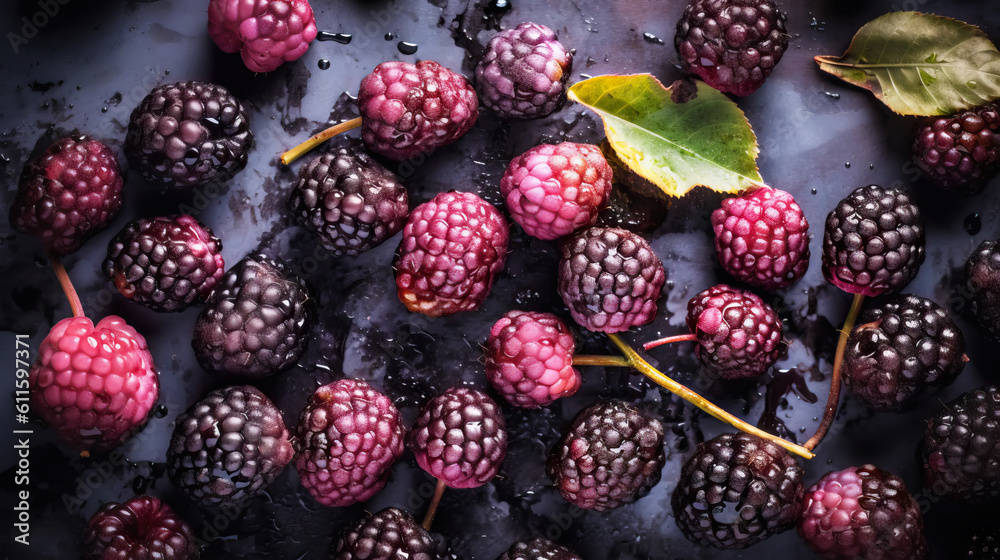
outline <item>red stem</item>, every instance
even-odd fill
[[[429,531],[431,527],[443,494],[446,487],[444,481],[439,479],[431,502],[421,526],[426,530]]]
[[[691,334],[677,335],[663,338],[646,343],[642,346],[646,351],[656,347],[667,344],[678,342],[697,341],[697,335],[693,333],[689,333]]]
[[[85,316],[81,301],[58,255],[48,250],[48,258],[56,276],[68,300],[74,317],[83,317]]]

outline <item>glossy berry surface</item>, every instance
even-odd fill
[[[803,491],[803,469],[789,453],[777,445],[753,435],[741,432],[722,434],[698,445],[694,453],[684,464],[671,501],[678,527],[688,539],[700,545],[723,549],[743,549],[793,527],[798,519]]]
[[[1000,248],[996,241],[983,241],[970,256],[965,265],[966,286],[971,296],[971,310],[983,334],[990,340],[994,342],[1000,342]]]
[[[37,159],[26,164],[22,172],[15,197],[10,207],[10,222],[13,229],[39,237],[47,249],[58,255],[64,255],[74,252],[90,237],[107,227],[122,205],[123,180],[116,156],[104,143],[86,136],[62,138],[53,144]]]
[[[939,189],[974,194],[981,192],[1000,166],[1000,107],[995,104],[986,104],[951,116],[926,118],[918,126],[914,136],[912,148],[912,161],[919,169],[924,179]]]
[[[229,180],[246,166],[249,151],[253,143],[248,114],[239,100],[225,88],[215,84],[191,81],[162,85],[152,90],[133,111],[130,118],[124,148],[130,164],[141,172],[144,179],[160,187],[185,189],[209,183],[219,183]]]
[[[293,457],[293,449],[280,412],[266,396],[254,387],[246,385],[235,385],[213,391],[178,416],[166,454],[167,472],[172,482],[195,504],[206,509],[243,508],[278,476]]]
[[[380,64],[362,80],[358,95],[358,105],[362,118],[362,139],[369,150],[394,160],[406,160],[428,153],[456,141],[472,127],[478,116],[478,97],[465,77],[433,61],[423,60],[414,65],[408,62],[392,61]]]
[[[682,68],[697,75],[709,85],[721,91],[739,96],[747,96],[759,89],[781,59],[788,45],[788,35],[785,29],[785,17],[773,0],[691,0],[676,27],[675,46],[679,55]]]
[[[374,389],[364,381],[343,379],[317,389],[300,415],[294,433],[296,456],[295,464],[302,484],[318,502],[326,506],[341,507],[368,500],[386,486],[392,465],[403,452],[405,431],[400,414],[389,398]]]
[[[496,560],[582,560],[581,556],[569,549],[544,538],[534,538],[532,539],[519,541],[514,544],[502,555]]]
[[[374,514],[364,513],[361,518],[344,530],[335,541],[331,556],[333,560],[438,560],[444,557],[447,548],[440,536],[429,533],[416,522],[410,514],[396,508],[386,508]]]
[[[546,240],[558,239],[596,222],[598,214],[608,203],[612,187],[612,170],[597,145],[565,142],[555,145],[543,144],[530,149],[511,161],[500,183],[500,190],[511,216],[529,235]]]
[[[783,332],[782,324],[776,312],[757,295],[747,291],[739,290],[727,285],[719,284],[698,294],[688,302],[687,324],[698,340],[696,354],[706,366],[725,379],[744,379],[758,376],[774,365],[780,352]]]
[[[580,508],[603,511],[616,508],[635,501],[648,493],[660,479],[660,472],[665,463],[663,426],[658,420],[651,418],[624,401],[613,400],[595,404],[581,411],[573,420],[549,454],[546,465],[547,473],[563,498]]]
[[[578,324],[592,331],[614,333],[651,322],[656,314],[657,306],[666,277],[666,272],[661,261],[644,238],[632,232],[620,228],[592,227],[581,232],[561,245],[557,289],[563,301]]]
[[[422,469],[452,488],[475,488],[492,480],[497,473],[506,454],[508,439],[506,424],[498,404],[484,393],[468,388],[451,388],[427,402],[421,409],[417,419],[409,434],[409,445]]]
[[[271,72],[287,61],[293,61],[305,54],[311,42],[318,34],[314,15],[308,0],[211,0],[208,9],[208,31],[212,39],[222,51],[232,53],[239,52],[247,68],[253,72]]]
[[[765,187],[723,200],[721,207],[711,214],[716,253],[723,269],[737,280],[759,289],[770,290],[786,287],[800,279],[807,271],[810,253],[809,248],[808,223],[801,208],[790,194],[781,190]]]
[[[503,215],[495,208],[476,194],[451,191],[436,195],[433,199],[416,207],[407,220],[396,255],[396,281],[398,297],[410,311],[436,317],[478,309],[485,300],[505,262],[509,237],[509,227]]]
[[[265,377],[288,369],[297,361],[304,351],[316,312],[307,285],[281,261],[270,258],[258,251],[250,254],[227,271],[207,301],[196,321],[192,344],[198,362],[208,371],[232,376],[256,378]]]
[[[811,548],[825,558],[840,560],[919,560],[927,558],[928,551],[923,532],[923,521],[919,506],[899,477],[870,465],[863,465],[829,473],[808,489],[802,500],[802,516],[799,522],[799,534]]]
[[[484,354],[484,363],[487,377],[492,386],[512,405],[528,408],[536,408],[548,405],[560,398],[570,396],[576,393],[581,383],[581,374],[572,364],[575,343],[569,327],[554,314],[514,310],[507,313],[493,325],[486,343]]]
[[[530,22],[525,22],[499,33],[491,39],[475,70],[476,84],[482,104],[502,118],[522,120],[543,118],[558,110],[565,101],[566,84],[571,73],[572,55],[558,40],[556,33],[546,26]]]
[[[29,374],[31,410],[56,432],[62,441],[80,450],[105,451],[120,446],[145,424],[159,396],[159,378],[144,337],[119,317],[111,315],[104,318],[95,325],[86,317],[71,317],[59,321],[40,344],[37,359]]]
[[[844,355],[842,371],[843,379],[852,396],[873,410],[884,411],[898,411],[908,407],[925,387],[948,385],[956,379],[968,360],[965,354],[964,335],[945,310],[931,300],[910,294],[891,297],[862,311],[848,340]]]
[[[112,502],[104,504],[89,520],[83,541],[85,557],[89,560],[193,560],[199,557],[198,548],[191,526],[176,514],[167,504],[152,496],[141,495],[121,503]]]
[[[141,218],[127,224],[109,243],[107,256],[102,267],[105,274],[126,298],[157,311],[171,312],[183,310],[196,303],[204,302],[220,280],[225,270],[221,240],[213,234],[212,230],[187,214],[169,217]]]
[[[409,212],[407,191],[393,173],[359,149],[343,148],[316,157],[299,170],[299,177],[288,199],[288,207],[297,222],[315,235],[317,240],[325,249],[338,256],[355,256],[373,248],[403,229]]]

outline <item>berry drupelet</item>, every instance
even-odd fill
[[[285,61],[293,61],[305,54],[312,40],[316,38],[318,32],[314,15],[308,0],[286,0],[279,2],[268,0],[211,0],[208,9],[208,31],[212,39],[221,50],[228,53],[240,52],[243,60],[248,69],[254,72],[269,72],[275,70]]]
[[[804,489],[802,468],[790,454],[776,444],[747,433],[725,433],[698,445],[694,453],[683,465],[679,481],[671,500],[674,515],[681,531],[689,540],[702,545],[723,549],[739,549],[748,547],[775,534],[791,529],[798,519]]]
[[[802,515],[798,525],[799,534],[811,548],[825,558],[837,560],[921,560],[927,558],[928,550],[923,531],[923,521],[919,506],[899,477],[870,465],[865,465],[828,473],[807,491],[801,501]]]
[[[102,267],[105,274],[124,297],[157,311],[169,312],[182,311],[192,305],[206,300],[223,275],[225,268],[221,242],[209,228],[188,215],[170,217],[140,218],[126,225],[111,241]]]
[[[511,161],[500,183],[501,194],[512,217],[529,235],[546,240],[558,239],[595,223],[601,210],[607,205],[612,188],[612,170],[598,147],[594,145],[565,142],[557,145],[542,145],[534,147]]]
[[[124,149],[130,163],[141,172],[146,180],[161,187],[188,188],[212,182],[225,182],[245,167],[253,140],[247,113],[238,99],[222,86],[200,82],[178,82],[157,87],[141,101],[131,114]]]
[[[719,284],[696,295],[688,302],[687,325],[697,339],[696,355],[707,367],[725,379],[744,379],[758,376],[763,373],[777,361],[783,336],[782,324],[776,312],[758,296],[750,292],[739,290],[723,284]]]
[[[392,172],[358,149],[343,148],[318,156],[300,169],[298,181],[292,189],[288,202],[289,209],[298,223],[315,235],[320,245],[337,256],[356,256],[377,246],[403,228],[409,211],[407,191]]]
[[[582,560],[581,556],[569,549],[544,538],[534,538],[532,539],[519,541],[515,543],[502,555],[496,560]]]
[[[772,0],[691,0],[676,27],[675,46],[679,55],[682,68],[699,76],[709,85],[723,92],[741,96],[749,95],[761,87],[781,58],[787,48],[789,37],[785,29],[786,17]]]
[[[191,527],[166,504],[153,496],[135,496],[121,504],[113,502],[106,503],[90,518],[84,538],[84,555],[89,560],[193,560],[199,557],[197,544]]]
[[[486,299],[496,277],[503,268],[506,256],[509,236],[509,227],[503,215],[495,208],[476,194],[451,191],[436,195],[433,199],[416,207],[407,220],[397,252],[395,265],[398,296],[410,311],[436,317],[478,309]]]
[[[917,126],[912,147],[912,161],[919,169],[924,179],[936,187],[946,191],[959,190],[967,194],[976,194],[982,191],[988,181],[1000,167],[1000,105],[987,104],[951,116],[926,118]]]
[[[366,501],[385,487],[392,465],[403,453],[405,432],[400,414],[389,398],[375,390],[364,381],[343,379],[317,389],[300,415],[294,434],[296,453],[295,465],[301,482],[316,500],[326,506],[338,507]]]
[[[32,411],[57,432],[61,440],[78,449],[88,451],[106,451],[121,445],[146,423],[159,395],[159,381],[152,357],[143,336],[118,316],[107,316],[95,325],[87,317],[71,317],[59,321],[40,344],[37,359],[29,374],[30,400]]]
[[[591,331],[614,333],[651,322],[654,318],[666,275],[663,265],[646,240],[634,233],[618,228],[590,227],[561,245],[558,269],[558,292],[576,322]]]
[[[996,241],[983,241],[968,259],[965,266],[966,284],[971,296],[971,310],[986,337],[994,342],[1000,342],[1000,248]]]
[[[635,501],[645,495],[660,479],[661,470],[665,463],[663,425],[657,420],[649,417],[623,401],[614,400],[595,404],[581,411],[573,420],[548,456],[545,469],[563,498],[581,508],[602,511],[612,509]]]
[[[928,421],[922,450],[924,478],[925,485],[937,495],[942,495],[965,503],[980,503],[994,499],[1000,488],[1000,387],[993,385],[965,393],[947,405]]]
[[[275,374],[292,366],[304,351],[315,313],[314,305],[304,281],[287,268],[284,263],[255,251],[232,267],[223,277],[208,299],[205,306],[196,320],[192,345],[199,363],[208,371],[235,376],[258,378]]]
[[[404,160],[427,154],[443,146],[453,143],[472,127],[478,116],[478,99],[474,90],[465,78],[433,61],[425,60],[416,64],[394,61],[381,63],[362,80],[358,95],[358,105],[361,116],[362,139],[369,150],[394,160]]]
[[[840,202],[827,218],[824,231],[822,262],[826,279],[848,293],[875,296],[900,291],[914,278],[925,257],[925,232],[920,211],[905,191],[894,187],[884,188],[877,185],[869,185],[855,190]]]
[[[711,221],[715,236],[715,249],[722,268],[739,281],[760,289],[769,290],[786,287],[801,278],[807,270],[810,253],[809,248],[808,223],[800,207],[790,193],[768,187],[761,187],[722,201],[722,206],[711,214]]]
[[[853,330],[848,340],[842,369],[844,382],[855,398],[875,411],[899,411],[905,409],[926,386],[941,386],[950,384],[955,380],[968,360],[964,353],[965,343],[962,333],[945,310],[932,301],[918,296],[906,294],[895,296],[863,311],[858,320],[861,324]]]
[[[556,33],[546,26],[525,21],[514,28],[502,31],[491,39],[475,70],[476,84],[482,104],[502,118],[517,120],[539,119],[547,116],[558,110],[565,103],[566,85],[572,68],[572,54],[558,41]]]
[[[536,408],[548,405],[557,399],[575,394],[581,385],[581,374],[573,367],[574,339],[567,325],[554,314],[513,310],[507,313],[493,325],[485,346],[484,359],[486,374],[491,385],[512,405],[527,408]]]
[[[447,546],[439,536],[429,533],[414,520],[410,514],[396,508],[387,508],[374,514],[366,513],[341,533],[333,545],[332,560],[438,560],[443,558],[447,551]]]
[[[409,434],[409,445],[421,468],[451,488],[473,488],[481,486],[493,479],[500,467],[506,454],[508,439],[506,424],[498,404],[482,392],[467,388],[451,388],[427,402],[421,409],[417,419]]]
[[[238,385],[212,391],[176,418],[175,428],[166,452],[167,472],[171,480],[192,502],[203,508],[243,507],[277,477],[293,457],[293,448],[279,410],[263,393],[251,386]]]
[[[17,192],[10,208],[10,223],[14,229],[40,238],[47,249],[58,256],[74,252],[90,237],[107,227],[122,205],[123,180],[115,154],[104,144],[87,136],[62,138],[54,143],[37,159],[26,164],[19,180]]]

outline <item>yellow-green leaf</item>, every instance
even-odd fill
[[[867,23],[857,32],[845,54],[839,57],[818,56],[814,58],[822,70],[860,87],[870,90],[892,110],[903,115],[947,115],[1000,98],[1000,52],[979,28],[957,20],[918,12],[891,12]]]
[[[762,181],[755,163],[758,151],[756,138],[745,116],[735,103],[721,93],[701,82],[680,82],[667,89],[651,74],[625,76],[611,75],[591,78],[573,85],[568,92],[569,98],[590,108],[602,118],[609,143],[624,163],[637,173],[655,184],[670,196],[681,196],[696,186],[704,186],[720,192],[737,192]]]

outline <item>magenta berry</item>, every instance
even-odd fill
[[[509,236],[509,227],[504,217],[497,209],[475,194],[451,191],[439,194],[429,201],[416,207],[411,213],[404,228],[396,256],[396,281],[399,298],[409,310],[436,317],[478,309],[488,295],[495,279],[504,266]]]
[[[248,69],[254,72],[271,72],[287,61],[293,61],[304,55],[310,44],[317,37],[317,28],[313,12],[308,0],[211,0],[208,9],[208,31],[212,39],[221,50],[230,53],[240,52],[243,60]]]
[[[698,338],[697,355],[706,366],[726,379],[743,379],[758,376],[777,362],[782,340],[782,324],[776,312],[757,295],[721,284],[701,292],[688,302],[687,325]]]
[[[84,552],[87,560],[137,560],[141,559],[156,560],[193,560],[198,558],[198,549],[192,528],[165,503],[154,497],[143,495],[135,497],[120,504],[114,502],[106,503],[90,518],[84,538]]]
[[[474,90],[465,78],[433,61],[425,60],[416,64],[394,61],[380,64],[362,80],[358,95],[358,105],[362,118],[362,139],[368,149],[391,159],[402,160],[429,153],[441,147],[456,141],[472,127],[478,116],[478,99]]]
[[[549,313],[516,311],[507,313],[493,325],[485,349],[484,358],[487,377],[492,386],[512,405],[528,408],[536,408],[550,404],[559,398],[574,395],[581,385],[581,375],[572,364],[575,343],[572,334],[565,323],[555,315]]]
[[[120,446],[146,422],[159,396],[159,379],[144,337],[118,316],[107,316],[95,325],[87,317],[71,317],[59,321],[50,331],[39,347],[38,358],[29,375],[31,407],[34,413],[54,429],[63,441],[81,450],[104,451]]]
[[[923,521],[919,506],[899,477],[870,465],[828,473],[809,489],[802,499],[802,514],[798,524],[799,534],[812,549],[826,558],[838,560],[922,560],[927,558],[928,551],[923,532]]]
[[[541,239],[551,240],[566,236],[583,227],[590,226],[596,222],[599,212],[607,205],[612,187],[612,169],[596,145],[568,143],[536,146],[511,161],[501,181],[500,188],[511,216],[528,234]]]
[[[40,237],[47,249],[58,255],[64,255],[74,252],[90,237],[107,227],[122,205],[123,180],[115,154],[104,143],[85,136],[63,138],[54,143],[37,159],[25,165],[18,184],[17,194],[10,208],[10,223],[14,229]]]
[[[711,220],[715,236],[715,249],[722,268],[736,279],[751,286],[767,290],[785,287],[801,278],[807,271],[810,253],[809,248],[808,223],[800,207],[789,192],[762,186],[739,196],[723,200],[721,207],[712,213]]]
[[[390,399],[363,381],[343,379],[317,389],[300,415],[295,431],[296,465],[301,483],[317,501],[327,506],[340,507],[368,500],[386,486],[392,464],[399,458],[404,448],[404,429],[400,415]]]
[[[476,390],[467,388],[452,388],[425,403],[409,435],[409,445],[415,456],[420,467],[452,488],[474,488],[487,483],[496,475],[506,454],[508,436],[505,422],[499,406],[488,396]]]

